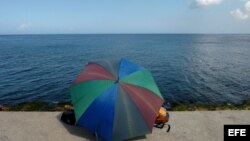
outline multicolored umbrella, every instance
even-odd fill
[[[89,62],[81,73],[73,83],[70,88],[71,95],[75,113],[76,120],[76,124],[83,127],[96,134],[104,140],[109,141],[113,140],[117,141],[135,137],[144,135],[151,132],[157,115],[160,108],[164,101],[160,92],[150,72],[144,68],[125,59],[121,59],[119,60],[109,61]]]

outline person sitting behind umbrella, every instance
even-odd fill
[[[161,107],[158,113],[158,115],[155,121],[155,127],[163,129],[162,128],[164,127],[165,123],[167,123],[169,120],[169,114],[167,110],[163,107]],[[168,127],[167,131],[168,133],[170,129],[170,125],[168,123]]]
[[[64,107],[65,111],[62,113],[61,117],[61,121],[62,121],[67,124],[71,125],[75,125],[76,119],[75,121],[75,116],[73,107],[70,105],[65,105]]]

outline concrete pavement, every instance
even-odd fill
[[[87,131],[80,128],[63,124],[59,119],[60,119],[61,112],[0,112],[0,141],[94,141],[95,139],[92,134]],[[144,137],[141,137],[133,140],[142,141],[200,141],[204,140],[209,141],[223,141],[223,124],[250,124],[250,111],[195,111],[193,112],[170,112],[170,121],[169,123],[172,127],[169,133],[166,132],[166,128],[160,129],[154,128],[152,134],[149,134]]]

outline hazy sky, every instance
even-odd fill
[[[250,33],[250,0],[0,0],[0,34],[26,34],[77,33]]]

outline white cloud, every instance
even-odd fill
[[[224,0],[195,0],[197,6],[206,6],[219,4]]]
[[[230,14],[242,20],[246,20],[248,17],[249,16],[245,13],[243,13],[240,9],[236,9],[232,11],[231,10]]]
[[[246,10],[250,11],[250,1],[247,1],[245,4],[245,6]]]
[[[18,28],[18,30],[19,30],[23,31],[29,29],[32,25],[32,23],[25,23],[21,24]]]

